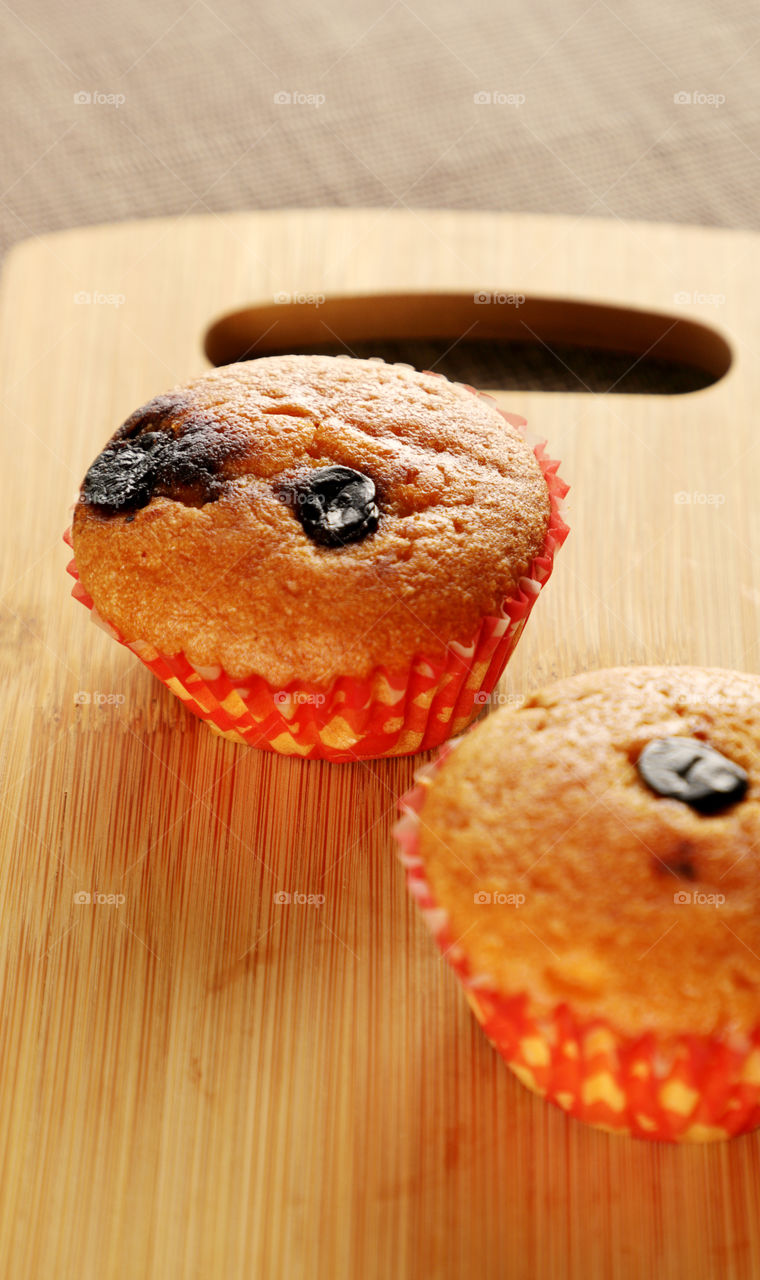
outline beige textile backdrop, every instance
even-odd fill
[[[0,244],[77,224],[210,210],[326,205],[398,206],[555,212],[754,228],[760,225],[757,176],[760,162],[760,18],[755,0],[468,0],[334,0],[251,3],[246,0],[68,0],[0,0],[2,133],[0,152]],[[491,94],[491,103],[475,103],[476,94]]]

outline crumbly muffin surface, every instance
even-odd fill
[[[72,536],[79,576],[99,612],[129,640],[145,640],[167,654],[183,651],[198,666],[221,666],[235,679],[257,673],[276,683],[298,680],[326,685],[339,674],[364,676],[376,665],[401,670],[416,653],[439,657],[451,640],[469,641],[482,615],[497,611],[543,548],[550,515],[547,487],[532,450],[492,403],[460,385],[403,366],[346,357],[292,356],[264,358],[216,370],[150,402],[127,419],[97,462],[112,484],[115,458],[134,505],[112,510],[100,503],[99,469],[89,470],[90,481],[75,511]],[[376,487],[379,521],[372,535],[339,548],[318,545],[308,537],[286,498],[310,471],[333,466],[349,467],[371,478]],[[158,483],[151,482],[150,460],[158,449],[167,460]]]
[[[627,1035],[646,1031],[707,1033],[760,1026],[760,677],[736,672],[685,667],[633,668],[593,672],[562,681],[528,698],[521,708],[497,711],[461,741],[435,775],[425,798],[420,827],[420,851],[433,897],[449,914],[452,939],[459,941],[474,973],[487,975],[505,995],[527,992],[542,1006],[566,1003],[584,1018],[604,1017]],[[682,736],[706,742],[748,773],[745,797],[716,814],[704,815],[683,801],[658,795],[643,782],[635,763],[652,740]]]

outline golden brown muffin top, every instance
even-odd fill
[[[644,1031],[708,1033],[731,1026],[746,1030],[760,1024],[760,676],[684,666],[602,670],[561,681],[528,698],[521,708],[499,710],[459,742],[434,777],[425,798],[420,827],[420,852],[434,900],[449,913],[451,938],[459,942],[474,973],[488,975],[503,994],[529,993],[542,1007],[567,1002],[581,1017],[604,1017],[627,1035]],[[683,801],[658,795],[641,779],[636,764],[648,742],[669,737],[689,737],[712,746],[749,775],[745,797],[711,816]]]
[[[215,370],[149,403],[126,420],[97,462],[113,482],[115,468],[131,478],[133,505],[116,510],[80,498],[73,521],[73,545],[80,578],[96,607],[129,640],[144,639],[168,655],[183,650],[196,666],[220,665],[235,678],[261,673],[273,684],[296,679],[326,685],[339,674],[364,675],[376,665],[401,670],[418,653],[439,657],[450,640],[469,641],[483,615],[496,612],[543,547],[549,519],[548,489],[531,448],[491,401],[437,376],[404,366],[347,357],[268,357]],[[374,480],[380,517],[376,531],[349,545],[325,548],[308,537],[287,497],[310,471],[335,465],[352,468]],[[149,459],[166,445],[171,463],[156,482]]]

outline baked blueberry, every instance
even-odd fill
[[[375,484],[369,477],[350,468],[337,465],[314,470],[295,484],[290,492],[294,510],[308,537],[320,545],[336,547],[362,540],[378,528],[379,512],[375,499]]]
[[[680,800],[702,813],[714,813],[740,801],[747,791],[748,777],[744,770],[707,743],[693,738],[678,736],[653,740],[646,745],[637,762],[638,773],[649,787],[659,795]]]
[[[133,438],[111,441],[95,460],[86,473],[82,488],[82,498],[88,504],[114,512],[142,508],[150,501],[158,477],[171,449],[172,438],[163,432],[146,432]]]
[[[82,500],[106,514],[132,513],[148,504],[153,496],[166,497],[189,506],[201,506],[218,498],[223,489],[225,464],[241,452],[241,443],[234,432],[223,433],[211,415],[193,413],[180,399],[158,398],[126,421],[88,470],[82,488]]]

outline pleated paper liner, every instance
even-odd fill
[[[607,1131],[655,1140],[697,1142],[727,1139],[760,1126],[760,1025],[750,1033],[727,1037],[681,1034],[665,1037],[652,1033],[631,1037],[619,1032],[605,1019],[579,1020],[567,1004],[541,1008],[525,994],[507,997],[492,988],[487,976],[474,973],[462,948],[450,934],[447,913],[434,901],[418,851],[420,816],[432,776],[456,744],[451,741],[436,759],[416,773],[416,786],[400,801],[403,816],[394,828],[410,890],[439,946],[461,981],[468,1000],[487,1037],[522,1083],[575,1117]]]
[[[366,677],[339,676],[327,686],[297,682],[278,688],[258,674],[236,681],[220,667],[194,667],[183,652],[168,656],[143,640],[128,642],[108,620],[100,618],[80,580],[74,559],[67,568],[76,581],[72,593],[119,642],[126,645],[186,706],[215,732],[231,740],[295,756],[343,762],[359,759],[411,754],[433,748],[461,730],[480,711],[485,697],[492,691],[516,645],[540,591],[552,572],[554,556],[569,532],[560,510],[568,487],[558,474],[559,463],[546,457],[543,443],[534,448],[550,497],[550,516],[544,547],[520,582],[517,594],[504,600],[499,615],[484,617],[469,644],[450,643],[442,659],[419,654],[404,670],[379,665]],[[505,415],[512,424],[525,424],[514,415]],[[70,529],[63,537],[71,545]]]

